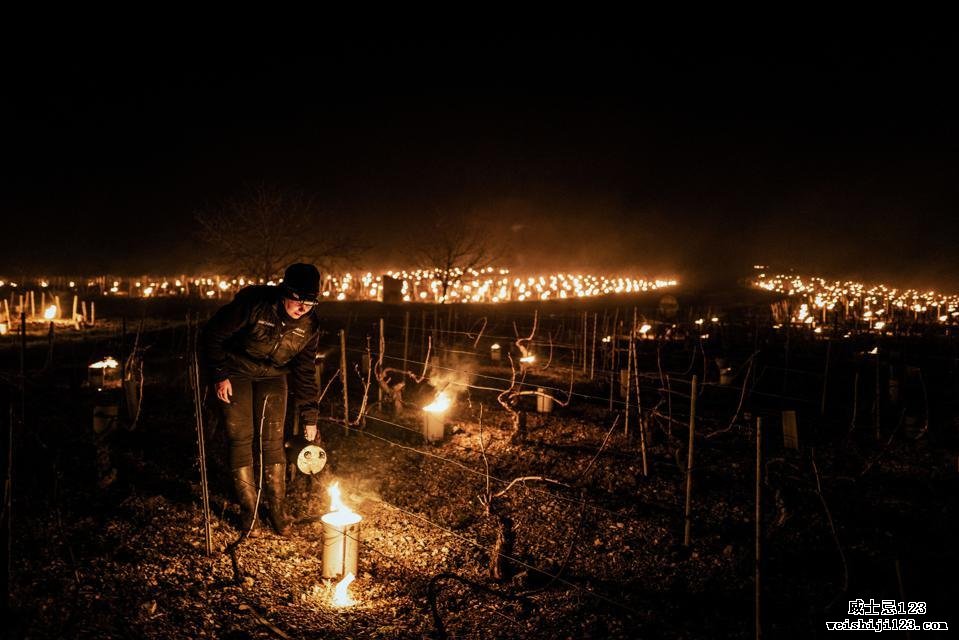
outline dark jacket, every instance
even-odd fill
[[[318,417],[318,388],[315,375],[315,360],[320,332],[318,319],[314,313],[309,313],[297,320],[291,319],[282,307],[282,289],[270,286],[249,286],[238,292],[233,301],[219,309],[204,327],[200,340],[200,346],[205,365],[216,383],[233,376],[257,378],[278,376],[289,373],[289,383],[302,424],[316,424]]]

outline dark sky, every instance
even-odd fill
[[[7,239],[0,250],[0,273],[192,271],[203,259],[193,235],[193,212],[261,182],[314,194],[336,224],[348,227],[374,247],[367,262],[404,265],[406,234],[436,213],[479,220],[516,249],[508,262],[515,268],[587,268],[652,274],[745,275],[756,261],[839,276],[892,277],[903,283],[959,288],[959,153],[956,51],[951,34],[901,30],[863,34],[837,33],[802,37],[774,32],[747,40],[716,35],[601,37],[445,42],[329,42],[295,52],[159,46],[36,47],[5,58],[2,110],[4,158],[1,207]]]

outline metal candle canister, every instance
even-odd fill
[[[551,413],[553,406],[553,398],[547,394],[546,389],[540,386],[537,390],[537,394],[536,398],[537,402],[537,413]]]
[[[360,531],[359,524],[363,517],[358,514],[347,511],[333,511],[322,516],[324,541],[322,563],[322,574],[324,578],[336,578],[351,573],[357,575],[358,550]]]
[[[102,388],[116,388],[121,386],[119,363],[113,357],[107,357],[88,366],[88,382],[91,387]]]
[[[452,400],[451,396],[442,390],[435,398],[432,403],[423,408],[423,437],[426,442],[432,442],[444,439],[445,415],[446,411],[450,408]]]
[[[444,413],[424,410],[423,415],[423,433],[424,439],[428,442],[438,441],[444,439]]]
[[[499,344],[493,344],[490,349],[491,359],[492,361],[496,362],[500,361],[501,357],[501,348]]]

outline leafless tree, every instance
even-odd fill
[[[311,262],[326,272],[338,264],[354,262],[364,248],[343,232],[341,222],[333,220],[316,205],[314,199],[300,192],[283,190],[273,186],[257,185],[243,194],[201,211],[194,215],[199,226],[198,236],[213,248],[213,257],[225,267],[255,278],[269,279],[278,276],[286,266],[295,262]]]
[[[417,260],[424,270],[432,271],[434,277],[441,281],[441,302],[446,302],[449,288],[465,273],[472,269],[478,269],[486,267],[499,258],[501,254],[494,246],[490,233],[480,227],[478,223],[453,217],[444,218],[438,216],[424,228],[417,229],[417,234],[413,239]]]

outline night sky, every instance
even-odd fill
[[[827,275],[892,278],[898,282],[959,290],[959,142],[956,51],[952,36],[920,30],[857,35],[841,32],[814,38],[774,33],[746,40],[716,35],[599,37],[445,42],[326,42],[294,54],[233,48],[194,50],[173,47],[36,48],[5,57],[2,111],[4,153],[0,274],[191,272],[203,267],[192,223],[194,212],[260,182],[315,195],[334,224],[347,226],[372,247],[364,263],[370,266],[412,266],[405,238],[434,215],[481,221],[498,243],[514,248],[507,265],[517,269],[591,269],[715,279],[746,275],[755,262]]]

